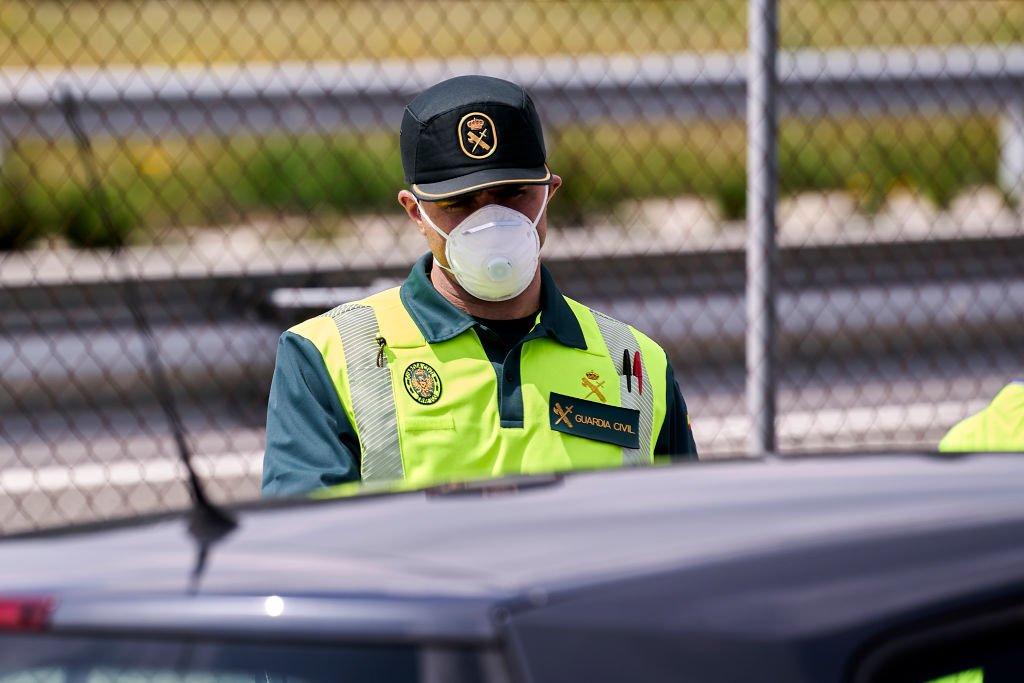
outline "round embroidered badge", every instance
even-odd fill
[[[422,404],[432,404],[439,400],[442,390],[441,380],[437,372],[428,364],[421,362],[414,362],[408,366],[404,374],[404,384],[408,392],[413,399]]]

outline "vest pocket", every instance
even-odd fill
[[[402,421],[403,429],[410,432],[416,432],[450,430],[455,430],[454,419],[449,414],[444,416],[426,417],[405,417]]]

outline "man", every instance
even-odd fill
[[[408,189],[400,190],[397,199],[430,247],[401,286],[337,308],[292,328],[281,336],[270,396],[263,476],[263,495],[295,494],[354,481],[382,481],[414,486],[503,475],[651,463],[654,456],[697,457],[685,404],[664,351],[642,333],[562,296],[538,255],[547,231],[546,208],[563,181],[548,170],[541,126],[532,101],[519,85],[481,75],[447,79],[421,93],[405,110],[399,141]]]

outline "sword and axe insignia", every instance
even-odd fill
[[[495,152],[498,143],[496,130],[492,119],[484,113],[474,112],[463,117],[459,122],[458,138],[461,149],[468,156],[474,159],[485,159]]]
[[[554,424],[563,423],[570,429],[574,428],[569,419],[569,415],[573,409],[572,405],[567,406],[564,410],[560,404],[561,403],[556,402],[553,407],[553,411],[558,417]]]

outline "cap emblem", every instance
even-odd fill
[[[492,119],[484,113],[474,112],[463,117],[460,121],[458,128],[458,139],[462,152],[474,159],[485,159],[494,153],[498,145],[497,133]]]

